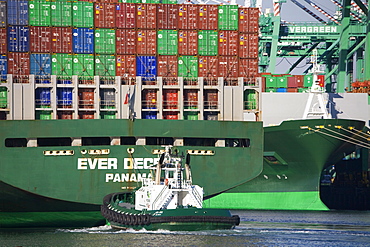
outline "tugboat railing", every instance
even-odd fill
[[[195,186],[191,186],[192,190],[192,193],[198,204],[198,205],[202,207],[203,205],[203,200],[202,196],[197,192],[199,191],[197,191]]]
[[[156,206],[160,204],[162,205],[165,200],[170,196],[171,192],[167,187],[168,186],[164,186],[160,193],[159,193],[157,197],[152,204],[152,209],[154,210],[158,208]],[[165,192],[167,191],[168,193]]]

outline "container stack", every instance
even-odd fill
[[[261,75],[263,79],[263,87],[265,92],[308,92],[309,88],[313,85],[313,75],[298,75],[282,74],[278,74],[262,73]],[[320,87],[325,87],[325,75],[317,75]]]

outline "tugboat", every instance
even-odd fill
[[[155,174],[151,177],[142,179],[142,187],[134,191],[130,191],[110,194],[104,197],[101,212],[113,229],[125,229],[129,228],[136,229],[156,230],[160,229],[174,231],[191,231],[202,230],[231,229],[240,224],[240,218],[236,215],[231,215],[230,210],[220,209],[211,209],[203,208],[203,188],[197,185],[193,185],[192,181],[190,165],[190,154],[186,155],[186,161],[184,167],[182,163],[185,157],[184,154],[180,155],[170,146],[166,146],[164,150],[160,150],[160,158],[158,164],[151,167]]]

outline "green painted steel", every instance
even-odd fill
[[[71,54],[57,53],[56,54],[52,54],[52,61],[51,59],[52,65],[51,63],[52,69],[52,75],[57,75],[57,78],[71,78],[73,74],[73,55]]]
[[[100,54],[115,54],[116,48],[116,34],[114,29],[95,29],[95,37],[94,41],[95,47],[95,53]]]
[[[51,120],[52,118],[52,112],[50,111],[36,111],[36,119],[43,120]]]
[[[32,26],[51,26],[51,7],[50,2],[46,1],[30,1],[28,7],[29,5],[29,25]]]
[[[101,111],[100,114],[101,119],[116,119],[116,112],[108,111]]]
[[[219,5],[218,8],[218,29],[221,30],[238,30],[238,6],[236,5]]]
[[[95,58],[95,75],[97,75],[107,77],[111,77],[113,78],[116,74],[116,57],[113,55],[96,55]]]
[[[72,5],[72,18],[73,26],[76,27],[85,27],[89,28],[90,27],[94,27],[94,4],[91,2],[87,2],[79,1],[77,2],[73,2]]]
[[[199,55],[204,56],[214,56],[218,55],[218,32],[214,30],[200,30],[198,33],[198,51]]]
[[[59,1],[55,2],[51,2],[51,25],[56,26],[72,26],[72,2],[68,2]]]
[[[0,108],[6,108],[7,106],[8,97],[7,94],[7,88],[5,87],[0,87]]]
[[[157,33],[157,53],[160,55],[177,55],[178,51],[178,31],[174,30],[158,30]]]
[[[312,87],[313,83],[313,75],[305,75],[304,77],[304,81],[303,86],[307,88]]]
[[[95,69],[94,62],[94,55],[90,54],[74,54],[73,57],[73,75],[77,75],[82,77],[84,79],[89,79],[89,80],[93,79]]]
[[[179,56],[178,59],[178,75],[179,77],[192,78],[198,77],[198,58],[195,56]]]

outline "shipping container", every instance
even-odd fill
[[[51,24],[52,26],[65,27],[72,27],[72,2],[66,1],[57,1],[51,3]]]
[[[7,48],[8,50],[7,43],[7,29],[5,28],[0,28],[0,54],[4,54],[7,53]]]
[[[157,57],[158,61],[157,75],[159,77],[177,77],[178,75],[178,61],[177,56],[159,56]]]
[[[297,88],[298,86],[298,78],[293,76],[289,77],[288,76],[288,80],[287,84],[288,88]]]
[[[292,76],[296,78],[297,86],[298,87],[303,87],[304,83],[304,75],[294,75]]]
[[[238,77],[238,57],[234,56],[219,56],[218,61],[218,70],[219,72],[218,77],[221,77],[229,79],[234,79]]]
[[[199,9],[197,5],[193,4],[181,4],[177,6],[179,10],[178,13],[178,29],[182,30],[186,29],[191,30],[197,30],[199,27],[198,23]]]
[[[95,45],[95,53],[102,54],[115,54],[116,50],[116,34],[114,29],[95,29],[95,41],[94,39]]]
[[[214,56],[218,55],[218,35],[217,31],[211,30],[200,30],[198,33],[198,54],[201,56]]]
[[[198,58],[195,56],[179,56],[178,59],[178,76],[181,77],[190,78],[194,78],[198,77]]]
[[[94,4],[95,8],[94,21],[95,27],[100,28],[115,28],[116,24],[115,22],[116,18],[116,4],[114,3],[110,3],[98,2]]]
[[[115,20],[117,29],[118,28],[122,28],[133,29],[136,27],[136,8],[135,4],[131,3],[117,3],[116,6],[116,20]]]
[[[215,89],[206,89],[208,90],[204,90],[204,109],[217,109],[218,107],[218,91]]]
[[[199,113],[197,112],[189,111],[185,111],[184,114],[184,120],[198,120],[199,116],[198,117]]]
[[[8,66],[7,55],[0,55],[0,80],[3,81],[7,80]]]
[[[176,0],[160,0],[160,3],[167,4],[176,4],[179,2]]]
[[[72,37],[73,43],[73,52],[76,53],[86,54],[90,54],[94,53],[94,30],[89,28],[74,28],[73,31],[73,39]]]
[[[7,88],[5,87],[0,87],[0,108],[7,108],[8,106],[8,97]]]
[[[35,118],[39,120],[51,120],[52,118],[52,112],[50,111],[36,111],[35,114],[36,115]]]
[[[287,92],[287,88],[278,88],[277,87],[276,92]]]
[[[107,88],[103,88],[101,89],[100,90],[100,107],[103,109],[115,109],[116,107],[116,94],[114,89]]]
[[[244,92],[244,110],[252,110],[257,109],[257,95],[255,90],[251,89],[246,89]]]
[[[8,26],[8,30],[7,37],[8,51],[11,52],[28,52],[30,48],[29,39],[29,27],[25,26]]]
[[[114,111],[101,111],[100,114],[100,119],[116,119],[116,112]]]
[[[94,118],[95,113],[90,111],[83,111],[79,112],[79,119],[94,119],[95,117]]]
[[[117,2],[126,4],[127,3],[142,3],[142,0],[117,0],[119,1],[115,1]]]
[[[199,77],[212,78],[217,78],[218,76],[218,57],[214,56],[199,56],[198,69],[198,75]]]
[[[239,35],[238,31],[219,31],[218,34],[218,55],[229,56],[234,56],[238,55],[238,46],[239,48],[238,41]]]
[[[238,6],[236,5],[219,5],[218,8],[218,29],[221,30],[238,30]]]
[[[276,82],[276,87],[279,88],[286,88],[288,85],[288,80],[287,78],[289,77],[285,76],[278,76],[275,78]]]
[[[57,88],[57,107],[60,108],[71,108],[72,106],[73,97],[73,93],[72,88],[67,88],[61,87],[63,88]]]
[[[312,87],[313,83],[313,75],[304,75],[304,82],[303,86],[307,88]]]
[[[259,16],[259,9],[257,8],[239,8],[239,19],[238,28],[239,32],[246,33],[258,33],[259,27],[259,22],[258,24]]]
[[[218,6],[216,5],[195,5],[197,6],[199,10],[198,27],[200,30],[217,30],[218,28]]]
[[[157,112],[151,112],[143,111],[142,113],[143,119],[157,119]]]
[[[51,106],[51,90],[52,89],[43,87],[41,88],[36,88],[35,91],[35,107],[38,108],[50,108]]]
[[[13,74],[13,77],[18,78],[28,77],[30,73],[30,58],[28,53],[9,52],[8,55],[8,74]]]
[[[178,53],[178,32],[175,30],[158,30],[157,33],[157,51],[158,55],[177,55]]]
[[[248,42],[249,58],[258,58],[259,41],[258,34],[249,34],[248,37]]]
[[[58,111],[57,115],[57,119],[73,119],[73,112],[71,111]]]
[[[258,59],[244,58],[240,58],[238,62],[238,77],[251,78],[259,77],[258,76]]]
[[[3,1],[0,1],[0,27],[5,27],[7,24],[7,2]]]
[[[136,28],[141,29],[156,29],[157,25],[157,16],[156,11],[157,13],[156,7],[157,9],[156,4],[137,4],[136,7],[136,18],[137,16],[136,23]]]
[[[90,28],[94,27],[94,6],[92,2],[88,2],[78,1],[72,3],[72,22],[74,27],[81,27]]]
[[[92,88],[79,88],[78,91],[79,104],[79,108],[85,109],[88,108],[94,108],[94,100],[95,96],[94,89]]]
[[[50,83],[51,67],[51,58],[50,54],[40,53],[31,53],[30,56],[30,74],[31,74],[35,75],[35,79],[36,83]]]
[[[136,54],[136,43],[137,35],[136,30],[128,29],[116,29],[116,53],[119,54]]]
[[[106,77],[109,77],[113,79],[116,75],[116,59],[114,55],[96,55],[95,58],[95,75]]]
[[[198,107],[198,96],[199,90],[193,89],[184,89],[184,95],[183,93],[184,99],[184,109],[197,109]]]
[[[251,56],[249,46],[249,34],[243,33],[239,33],[239,39],[238,56],[241,58],[249,58]]]
[[[72,28],[70,27],[51,27],[51,52],[54,53],[72,53]]]
[[[73,70],[72,74],[81,77],[78,79],[87,80],[92,80],[94,75],[94,67],[95,69],[94,61],[94,55],[92,54],[77,54],[73,55]]]
[[[156,35],[157,36],[156,30],[138,30],[137,33],[137,48],[136,53],[139,55],[156,55],[157,41]]]
[[[178,119],[178,114],[180,113],[173,111],[166,112],[168,111],[164,112],[163,113],[163,119],[176,120]]]
[[[28,25],[29,16],[28,5],[29,2],[26,0],[7,0],[7,24],[10,25]]]
[[[157,7],[157,29],[171,29],[173,30],[178,28],[178,15],[179,11],[178,6],[177,4],[158,4]]]
[[[270,76],[266,76],[266,88],[275,88],[277,87],[276,80],[277,77],[273,77],[271,74]]]
[[[29,25],[32,26],[51,26],[51,5],[49,1],[30,0],[29,3]]]
[[[178,33],[178,54],[181,55],[197,55],[198,53],[198,33],[197,31],[189,30],[179,30]]]
[[[142,97],[143,101],[142,104],[142,109],[157,109],[157,100],[158,102],[157,95],[157,90],[155,89],[146,89],[142,90]]]
[[[57,82],[60,84],[70,84],[72,83],[73,67],[73,56],[72,54],[58,53],[56,54],[52,54],[51,67],[52,67],[51,71],[52,75],[56,75],[57,77]]]
[[[163,89],[163,109],[177,109],[179,108],[178,104],[179,104],[178,90],[169,89],[165,89],[164,91]]]
[[[30,38],[30,50],[31,52],[42,53],[46,53],[51,51],[51,28],[49,27],[35,26],[31,26],[29,30]]]
[[[154,56],[137,56],[136,61],[136,70],[137,74],[135,75],[142,77],[142,80],[145,81],[155,81],[157,76],[157,58]]]
[[[317,79],[320,87],[325,87],[325,75],[317,75]]]
[[[136,56],[134,55],[117,55],[116,60],[117,60],[116,65],[116,75],[124,78],[131,77],[136,77]]]

